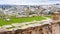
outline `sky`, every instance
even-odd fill
[[[42,5],[53,4],[60,3],[60,0],[0,0],[0,4],[4,4],[7,5],[5,4],[12,5]]]

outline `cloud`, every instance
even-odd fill
[[[60,0],[0,0],[0,4],[4,4],[15,5],[36,5],[45,4],[49,4],[60,3]]]

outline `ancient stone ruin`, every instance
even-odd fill
[[[59,16],[60,16],[58,12],[54,12],[52,16],[53,17],[51,22],[39,25],[37,24],[38,25],[33,27],[33,26],[23,29],[19,29],[10,31],[0,31],[0,34],[60,34],[60,23]]]

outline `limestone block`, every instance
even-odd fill
[[[59,27],[60,28],[59,24],[53,24],[52,27],[52,34],[60,34],[60,33],[59,29],[60,31]]]

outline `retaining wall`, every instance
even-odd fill
[[[13,31],[6,31],[0,32],[0,34],[60,34],[60,21],[59,21],[55,23],[50,22],[52,23],[50,24],[45,24],[40,26],[32,27],[24,29],[20,29]]]

